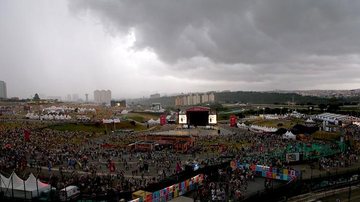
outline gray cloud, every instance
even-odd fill
[[[293,60],[309,55],[332,55],[355,54],[359,53],[360,41],[356,39],[360,33],[360,2],[349,0],[340,1],[334,0],[321,0],[315,1],[311,0],[293,1],[286,0],[220,1],[213,0],[169,1],[160,0],[148,1],[115,1],[78,0],[70,6],[75,10],[86,10],[94,13],[99,16],[109,29],[114,29],[125,32],[133,27],[137,40],[135,44],[136,48],[152,48],[162,60],[173,63],[179,60],[200,56],[209,58],[216,62],[232,64],[237,63],[267,63]]]
[[[32,1],[2,0],[0,4],[0,79],[8,82],[9,95],[26,97],[37,92],[49,95],[64,95],[70,93],[91,93],[95,89],[111,89],[116,97],[136,97],[155,92],[166,92],[170,93],[229,89],[234,90],[252,90],[334,88],[359,88],[360,62],[360,12],[360,1],[350,0],[220,0],[141,0],[64,0],[52,1],[42,0]],[[131,43],[131,33],[135,36],[136,41]]]

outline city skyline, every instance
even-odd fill
[[[251,1],[193,1],[187,3],[174,1],[141,1],[137,3],[130,1],[67,1],[63,0],[50,2],[44,0],[32,1],[11,1],[5,0],[0,2],[0,79],[7,83],[7,97],[27,98],[35,93],[64,97],[68,94],[79,94],[83,100],[85,93],[91,93],[96,89],[111,89],[113,98],[137,98],[157,93],[171,95],[183,93],[216,91],[228,90],[239,91],[306,90],[318,89],[322,90],[335,89],[358,89],[360,85],[360,43],[356,38],[360,32],[360,15],[358,11],[360,2],[348,1],[311,1],[307,0],[292,2],[283,0]]]

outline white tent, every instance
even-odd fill
[[[27,118],[30,118],[33,114],[32,113],[28,113],[24,116]]]
[[[10,182],[9,178],[7,178],[4,176],[0,174],[0,188],[1,190],[9,185],[9,180]]]
[[[270,132],[276,132],[277,130],[277,128],[271,127],[261,126],[255,125],[251,125],[250,128],[257,131]]]
[[[147,121],[149,123],[147,124],[153,125],[160,124],[160,119],[155,120],[151,119]]]
[[[295,135],[290,131],[288,131],[284,134],[283,134],[282,138],[285,139],[290,139],[295,140],[296,139],[296,135]]]
[[[237,123],[237,127],[242,128],[247,128],[246,124],[244,123],[239,124],[241,123]]]
[[[15,172],[14,171],[8,179],[4,176],[0,174],[1,179],[0,188],[2,192],[4,192],[5,196],[10,197],[27,199],[31,199],[39,196],[42,192],[47,191],[51,189],[50,185],[41,182],[32,174],[30,174],[30,175],[26,181],[23,180],[17,176]]]
[[[121,114],[128,114],[130,112],[127,110],[123,110],[122,109]]]

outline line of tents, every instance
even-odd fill
[[[273,133],[278,131],[278,129],[273,127],[260,126],[254,125],[247,126],[247,125],[243,123],[239,123],[236,125],[240,128],[248,128],[255,131],[259,131]],[[296,135],[291,132],[292,131],[288,131],[282,135],[282,138],[285,139],[296,139]]]
[[[7,197],[11,198],[32,199],[40,196],[42,192],[47,192],[51,190],[51,186],[48,184],[41,182],[31,173],[27,179],[28,180],[23,180],[19,177],[17,175],[14,171],[8,178],[1,174],[0,175],[0,192],[1,192]]]
[[[70,120],[73,118],[69,115],[52,115],[50,114],[40,115],[32,113],[27,113],[25,116],[25,118],[35,120]]]
[[[58,106],[50,106],[52,107],[45,108],[41,111],[51,113],[55,113],[60,114],[58,113],[72,112],[85,113],[89,112],[96,113],[96,110],[93,108],[78,108],[62,106],[56,107]]]

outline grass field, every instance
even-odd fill
[[[328,140],[339,140],[340,135],[339,133],[331,132],[321,131],[317,131],[311,136],[315,139]]]
[[[143,122],[147,121],[151,119],[155,119],[153,120],[159,119],[160,115],[156,114],[146,113],[130,113],[123,116],[128,117],[126,118],[131,119],[138,122]]]
[[[293,127],[294,125],[299,124],[303,124],[304,122],[303,120],[299,119],[286,119],[272,120],[260,119],[256,119],[254,120],[248,121],[247,124],[251,124],[255,125],[271,127],[280,128],[288,128],[288,129]]]

